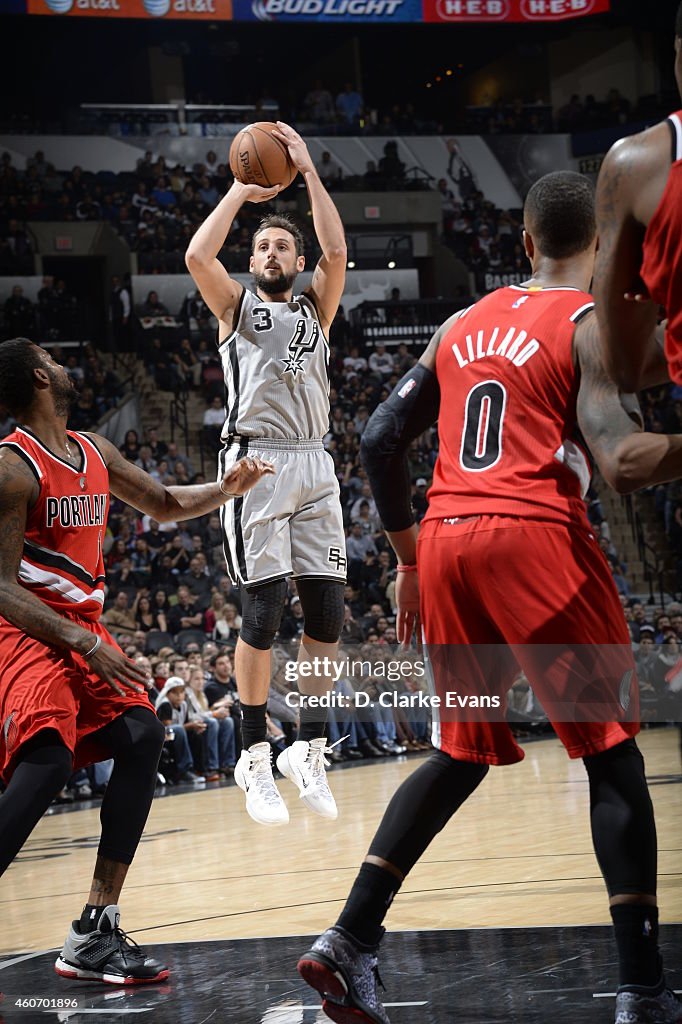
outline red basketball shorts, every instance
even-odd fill
[[[433,711],[435,745],[458,760],[508,765],[524,758],[506,720],[506,694],[522,669],[572,759],[602,752],[638,733],[638,689],[629,634],[611,572],[594,536],[585,528],[504,516],[487,515],[454,520],[434,520],[421,524],[418,546],[421,621],[434,691],[441,699],[441,706]],[[472,713],[444,707],[447,691],[497,698],[501,711]]]
[[[87,662],[75,653],[48,646],[28,636],[0,616],[0,774],[6,782],[12,774],[21,745],[42,730],[51,729],[59,733],[64,743],[74,753],[74,769],[108,758],[112,754],[93,734],[132,706],[151,707],[148,696],[128,689],[122,697],[91,671]],[[73,616],[77,623],[120,650],[118,645],[103,625]]]

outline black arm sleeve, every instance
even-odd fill
[[[389,398],[375,409],[363,433],[361,443],[361,461],[367,473],[378,511],[385,529],[390,532],[398,532],[410,527],[414,521],[411,505],[411,486],[407,457],[408,446],[437,420],[440,402],[440,391],[436,375],[419,362],[399,381]]]

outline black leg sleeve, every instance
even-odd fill
[[[380,857],[396,867],[406,876],[434,838],[443,828],[461,805],[474,791],[488,772],[488,766],[455,760],[441,751],[436,751],[410,776],[401,785],[392,798],[369,850],[369,855]]]
[[[66,784],[72,772],[72,755],[54,730],[45,730],[28,742],[19,754],[19,759],[7,788],[0,798],[0,876],[5,871],[24,844],[55,796]]]
[[[149,813],[155,789],[157,768],[165,736],[164,727],[152,711],[138,706],[130,709],[100,731],[101,741],[109,745],[114,762],[114,768],[105,793],[100,812],[102,830],[98,853],[101,857],[125,864],[132,862]]]
[[[656,895],[657,841],[653,809],[646,780],[643,758],[635,742],[632,738],[602,753],[583,758],[589,779],[592,835],[597,858],[610,895],[639,894]]]

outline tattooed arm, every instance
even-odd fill
[[[18,583],[18,575],[23,549],[28,512],[39,493],[36,479],[22,460],[14,453],[6,449],[0,451],[0,614],[10,623],[28,635],[48,645],[76,652],[82,656],[92,650],[94,641],[93,633],[57,613]],[[133,662],[111,645],[103,643],[87,660],[91,668],[120,694],[124,692],[119,684],[134,689],[141,689],[147,675]]]
[[[649,342],[656,328],[658,307],[648,299],[641,279],[642,245],[646,228],[662,196],[670,166],[670,136],[668,127],[664,122],[643,133],[621,140],[613,146],[603,163],[598,180],[596,201],[599,244],[595,267],[593,287],[599,324],[604,364],[610,376],[625,391],[635,391],[642,387]],[[639,301],[631,301],[634,294]]]
[[[609,485],[622,494],[630,493],[640,488],[682,477],[682,435],[661,435],[643,431],[641,414],[636,396],[632,394],[622,394],[604,370],[597,321],[592,313],[578,325],[575,335],[575,349],[581,372],[581,380],[578,398],[578,424],[603,476]]]
[[[108,469],[112,493],[130,505],[160,522],[171,521],[181,521],[201,516],[218,508],[232,498],[241,496],[253,487],[263,475],[275,473],[270,463],[257,457],[248,457],[240,460],[225,473],[220,485],[216,483],[197,485],[166,487],[123,457],[112,443],[100,436],[87,434],[101,453]]]

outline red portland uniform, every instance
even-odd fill
[[[576,323],[594,307],[590,295],[573,288],[526,289],[514,286],[496,291],[469,308],[444,333],[437,352],[436,371],[440,387],[439,450],[428,507],[418,538],[421,621],[438,692],[465,681],[471,692],[498,695],[504,707],[505,693],[522,667],[572,758],[600,752],[637,733],[634,721],[579,721],[584,712],[571,705],[563,723],[556,716],[597,681],[602,685],[597,699],[616,694],[622,705],[606,700],[615,720],[636,710],[633,662],[628,631],[610,568],[591,531],[582,498],[590,479],[588,458],[575,439],[579,376],[574,367],[572,343]],[[524,757],[505,721],[453,721],[457,712],[434,712],[434,743],[455,758],[488,763],[510,763]]]
[[[647,228],[643,244],[643,257],[641,276],[651,298],[665,309],[668,321],[665,337],[665,352],[671,378],[678,384],[682,384],[682,111],[670,115],[668,119],[672,140],[672,163],[665,189],[658,206]]]
[[[31,470],[39,487],[39,496],[28,512],[23,552],[17,582],[56,612],[77,622],[107,643],[118,646],[99,621],[104,598],[104,571],[102,546],[109,504],[109,483],[107,467],[95,444],[82,434],[67,431],[69,439],[81,456],[77,469],[49,450],[29,429],[21,427],[0,442],[0,447],[16,452]],[[138,695],[130,689],[123,698],[91,671],[87,662],[74,652],[49,646],[33,638],[0,616],[0,774],[8,778],[20,746],[42,729],[55,729],[75,755],[75,768],[110,755],[88,737],[135,703],[150,706],[146,694]]]

